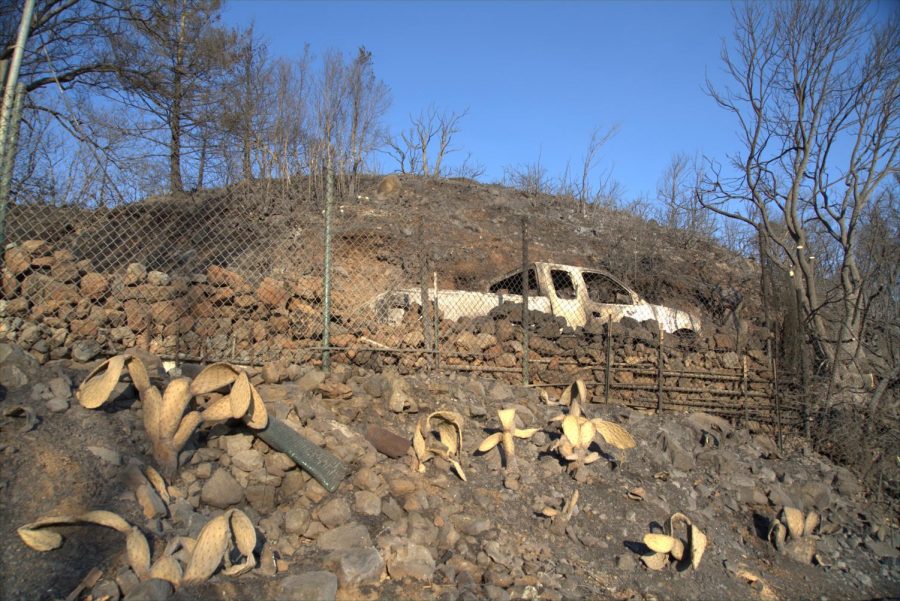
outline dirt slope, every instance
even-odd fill
[[[6,363],[21,365],[20,387],[8,389],[2,402],[0,520],[0,594],[5,599],[64,599],[95,566],[103,575],[78,598],[136,597],[147,589],[128,568],[123,535],[100,527],[64,527],[62,548],[43,554],[24,547],[14,529],[41,516],[101,508],[118,512],[147,536],[155,559],[176,536],[196,537],[208,521],[230,506],[244,510],[257,529],[259,567],[237,578],[218,573],[207,583],[174,591],[165,583],[152,582],[160,599],[376,599],[867,599],[900,596],[897,517],[867,497],[851,474],[796,445],[780,451],[767,436],[734,429],[727,423],[704,415],[650,415],[611,405],[585,403],[585,414],[624,426],[638,446],[624,452],[597,438],[590,449],[601,457],[572,475],[553,445],[562,434],[553,416],[570,412],[532,390],[461,376],[379,374],[339,365],[330,376],[304,366],[284,366],[265,375],[250,373],[270,412],[345,461],[350,475],[332,495],[279,454],[235,424],[204,427],[189,441],[168,491],[172,498],[159,516],[146,519],[134,497],[134,466],[153,463],[142,423],[141,405],[129,388],[107,409],[88,411],[68,396],[91,366],[66,362],[39,367],[13,352]],[[438,409],[457,411],[463,419],[461,463],[468,481],[461,481],[446,460],[432,459],[419,473],[411,451],[396,451],[397,442],[366,434],[370,426],[386,428],[408,441],[420,417]],[[642,566],[643,535],[665,523],[673,512],[684,512],[710,539],[697,571],[670,566],[656,573]],[[821,523],[807,540],[816,546],[813,564],[778,552],[766,539],[770,525],[784,504],[821,515]],[[520,426],[540,429],[530,438],[515,441],[520,475],[518,489],[506,489],[500,451],[476,452],[481,440],[499,428],[497,409],[515,406]],[[577,489],[579,497],[569,522],[542,516],[545,507],[561,509]]]

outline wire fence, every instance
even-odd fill
[[[509,380],[550,387],[568,377],[583,377],[603,388],[603,396],[642,406],[678,405],[696,397],[695,406],[734,412],[756,399],[772,398],[769,360],[745,338],[737,313],[708,304],[707,282],[689,282],[685,272],[660,277],[664,267],[650,246],[635,241],[632,249],[593,230],[583,258],[569,261],[553,258],[546,232],[577,234],[563,217],[539,222],[515,210],[504,216],[509,226],[494,264],[499,272],[472,276],[458,259],[475,250],[473,237],[436,231],[422,207],[407,213],[365,197],[335,201],[329,215],[298,186],[292,189],[235,188],[108,208],[11,205],[3,273],[3,338],[17,342],[43,361],[91,352],[116,353],[134,345],[177,360],[252,362],[340,360],[378,368],[393,365],[405,370],[434,368],[489,372]],[[607,256],[606,266],[628,272],[628,277],[585,266],[590,257]],[[639,293],[627,280],[640,280],[644,287]]]
[[[535,211],[526,203],[502,205],[493,189],[456,182],[449,193],[465,200],[466,214],[436,209],[429,184],[410,180],[401,191],[382,198],[374,180],[362,186],[360,197],[335,199],[329,207],[299,181],[289,185],[263,182],[109,208],[10,205],[2,277],[0,339],[16,342],[41,361],[117,353],[131,347],[145,348],[166,358],[251,364],[343,362],[368,368],[474,372],[539,388],[554,398],[576,378],[585,381],[594,402],[613,402],[648,410],[698,410],[718,414],[781,437],[784,430],[806,433],[835,455],[873,465],[871,475],[884,481],[898,452],[894,414],[870,420],[868,437],[880,441],[879,457],[857,458],[841,406],[823,405],[815,382],[803,381],[784,366],[778,348],[788,346],[762,324],[758,271],[746,260],[688,236],[614,212],[584,216],[571,206]]]

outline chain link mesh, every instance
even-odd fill
[[[271,361],[320,363],[325,358],[378,370],[453,370],[483,374],[511,383],[527,382],[555,399],[576,377],[586,381],[593,401],[619,403],[645,410],[699,410],[716,414],[780,436],[783,429],[806,434],[816,449],[857,470],[874,489],[895,494],[900,488],[896,466],[899,448],[896,382],[889,387],[880,406],[865,407],[832,392],[827,376],[813,373],[793,298],[771,269],[768,305],[761,296],[759,266],[706,240],[610,209],[580,214],[577,207],[517,194],[467,182],[406,179],[400,192],[381,197],[376,178],[362,178],[357,198],[337,198],[327,228],[320,181],[262,182],[114,207],[88,207],[11,204],[8,216],[0,305],[0,340],[15,341],[42,362],[72,356],[81,360],[138,346],[169,358],[260,364]],[[699,331],[674,333],[664,319],[637,313],[623,320],[592,309],[568,320],[560,306],[603,297],[614,304],[652,303],[698,317]],[[534,269],[542,262],[604,270],[613,280],[563,268]],[[523,313],[523,293],[527,291],[529,311]],[[331,240],[331,256],[326,258],[326,236]]]
[[[11,206],[3,276],[3,338],[21,343],[41,360],[60,358],[95,344],[104,354],[138,346],[167,357],[252,363],[317,360],[323,350],[326,297],[330,302],[328,349],[332,359],[380,369],[393,366],[404,371],[436,368],[488,373],[510,382],[526,381],[555,395],[576,377],[590,383],[595,400],[625,403],[639,408],[699,409],[753,422],[789,426],[802,421],[794,405],[774,406],[775,382],[763,332],[748,316],[758,314],[757,276],[749,263],[708,243],[660,228],[650,244],[645,231],[656,226],[615,210],[583,217],[569,206],[540,212],[499,204],[496,191],[458,182],[445,183],[457,197],[478,196],[461,215],[452,213],[441,222],[423,199],[436,192],[431,183],[411,180],[399,195],[387,200],[377,197],[375,179],[361,183],[359,197],[336,199],[327,229],[321,196],[301,181],[277,185],[264,182],[111,208]],[[589,311],[567,320],[559,308],[585,302],[589,295],[611,295],[606,302],[660,304],[696,317],[703,326],[690,336],[672,335],[673,326],[636,312],[631,320]],[[557,268],[533,268],[536,261],[606,270],[613,279]],[[521,312],[526,283],[530,312]],[[325,261],[326,234],[331,242],[330,262]],[[325,269],[330,269],[331,289],[324,286]]]

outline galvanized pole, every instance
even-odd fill
[[[528,252],[527,225],[527,217],[522,217],[521,225],[522,247],[522,304],[523,349],[523,362],[522,366],[523,384],[527,386],[530,380],[529,367],[529,356],[530,334],[528,306],[529,265]]]
[[[5,247],[5,221],[17,146],[20,122],[25,93],[25,86],[20,82],[16,88],[16,92],[13,105],[11,121],[4,149],[0,154],[0,251]]]
[[[34,5],[34,0],[25,0],[24,6],[12,59],[5,74],[5,84],[0,112],[0,165],[6,165],[6,158],[13,159],[15,155],[15,145],[11,144],[10,125],[18,92],[18,77],[26,43],[29,35]],[[0,252],[5,246],[5,222],[9,190],[9,180],[2,180],[0,184]]]
[[[438,371],[440,368],[440,352],[439,341],[440,337],[439,322],[440,319],[439,312],[438,276],[436,270],[433,274],[434,290],[434,296],[432,316],[433,320],[433,349],[435,361],[435,367]]]
[[[425,348],[430,350],[432,346],[433,325],[431,315],[431,301],[429,295],[428,283],[429,267],[428,253],[425,249],[425,235],[422,221],[420,219],[417,226],[417,244],[420,255],[420,287],[421,315],[424,343]],[[433,355],[429,362],[433,368]]]
[[[334,190],[334,182],[331,150],[329,149],[327,158],[326,173],[325,220],[324,261],[323,292],[324,296],[323,307],[323,331],[322,344],[323,348],[322,359],[323,371],[330,372],[330,331],[331,309],[331,280],[332,258],[332,217]]]

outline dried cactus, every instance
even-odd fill
[[[108,401],[125,366],[142,401],[144,426],[152,445],[152,453],[164,472],[171,475],[177,466],[177,455],[201,420],[200,413],[193,411],[183,414],[191,399],[189,378],[182,378],[172,381],[161,396],[157,388],[150,383],[145,366],[139,357],[120,355],[111,358],[96,368],[83,382],[76,396],[82,405],[90,409],[98,408]]]
[[[583,381],[579,379],[564,390],[559,402],[557,404],[569,407],[568,414],[562,413],[552,418],[551,422],[563,421],[567,415],[571,415],[577,418],[583,417],[581,405],[582,401],[586,402],[586,387]]]
[[[681,513],[675,513],[669,518],[665,533],[648,533],[643,538],[644,543],[653,553],[641,557],[642,562],[649,568],[653,570],[660,570],[666,567],[670,560],[674,560],[681,568],[685,569],[689,566],[694,570],[698,569],[702,557],[708,545],[708,540],[704,533],[686,516]],[[679,525],[684,527],[683,537],[678,534]]]
[[[241,510],[232,509],[211,520],[204,526],[199,535],[189,561],[185,569],[183,583],[188,584],[203,582],[213,575],[224,559],[226,568],[222,571],[227,575],[237,576],[253,568],[257,564],[253,553],[257,538],[252,522]],[[243,562],[236,564],[231,563],[231,553],[234,548],[245,558]]]
[[[232,509],[208,522],[201,531],[197,540],[185,537],[178,537],[171,542],[156,562],[151,563],[151,549],[144,534],[115,513],[99,510],[73,516],[45,517],[20,527],[17,531],[24,543],[31,548],[43,552],[58,548],[62,543],[62,536],[46,527],[82,523],[91,523],[109,527],[126,534],[126,555],[128,563],[141,582],[151,578],[167,579],[176,589],[182,584],[193,584],[205,581],[225,562],[224,575],[237,576],[255,567],[256,560],[253,554],[257,540],[255,528],[249,518],[240,510]],[[244,559],[239,563],[232,563],[233,549],[237,549],[239,557]],[[183,570],[177,555],[180,550],[186,551],[181,556],[182,563],[186,564]]]
[[[574,513],[579,497],[579,492],[576,488],[569,500],[565,502],[561,510],[549,506],[542,509],[541,514],[549,518],[551,522],[551,531],[557,534],[563,534],[565,531]]]
[[[592,463],[601,457],[598,452],[589,452],[589,448],[596,433],[595,427],[589,420],[570,415],[562,421],[563,436],[559,439],[557,447],[563,459],[569,462],[568,471],[572,473],[577,481],[582,482],[587,478],[581,468]]]
[[[254,386],[250,382],[246,373],[227,363],[217,363],[209,366],[199,373],[191,384],[191,394],[202,395],[228,388],[228,394],[209,404],[202,412],[203,422],[219,421],[232,418],[244,420],[250,428],[257,430],[264,429],[268,422],[268,415],[261,397]]]
[[[810,511],[806,516],[798,509],[790,507],[783,507],[779,517],[773,521],[768,534],[768,540],[774,545],[777,550],[802,563],[811,564],[816,555],[816,540],[812,536],[820,521],[819,514]]]
[[[111,358],[92,371],[80,386],[76,396],[84,408],[95,409],[107,403],[125,367],[142,401],[144,426],[152,446],[152,454],[164,472],[170,476],[176,471],[178,454],[193,432],[200,423],[230,418],[243,418],[251,428],[262,429],[267,425],[268,417],[261,397],[249,381],[246,374],[227,364],[221,363],[212,365],[203,370],[193,382],[188,378],[180,378],[170,382],[163,393],[150,383],[146,368],[141,360],[135,356],[119,355]],[[231,385],[230,393],[200,412],[191,410],[184,414],[193,396],[220,389]]]
[[[566,406],[582,402],[587,402],[587,387],[583,380],[579,379],[575,379],[577,380],[567,387],[562,393],[558,404]]]
[[[569,414],[561,414],[552,418],[552,422],[562,421],[563,436],[551,446],[550,450],[558,450],[563,458],[569,462],[569,470],[579,482],[584,480],[584,475],[579,476],[580,468],[599,459],[599,453],[588,451],[596,433],[600,435],[607,443],[621,450],[632,448],[636,445],[632,436],[618,424],[597,418],[590,419],[582,413],[581,401],[586,397],[586,387],[579,379],[565,390],[561,399],[561,404],[569,403]]]
[[[132,526],[117,514],[102,510],[94,510],[78,515],[48,516],[22,526],[17,529],[17,533],[24,543],[32,549],[43,552],[53,550],[62,545],[63,539],[60,534],[46,528],[50,526],[69,525],[79,523],[87,523],[99,525],[111,528],[123,533],[128,533],[132,530]]]
[[[452,411],[436,411],[418,420],[413,437],[413,447],[417,461],[417,470],[421,473],[425,473],[425,463],[435,456],[442,457],[451,463],[462,480],[466,481],[466,477],[459,460],[462,446],[462,429],[464,421],[460,414]]]
[[[489,435],[478,447],[478,452],[488,452],[502,442],[503,451],[505,462],[505,470],[504,485],[511,490],[517,490],[519,486],[519,470],[515,453],[514,438],[528,439],[538,432],[538,428],[531,428],[522,430],[515,427],[515,408],[497,410],[503,431]]]

